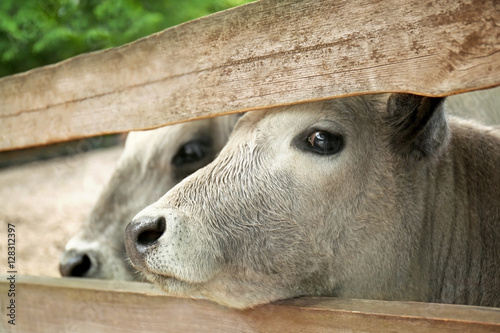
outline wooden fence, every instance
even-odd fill
[[[434,96],[443,96],[500,85],[500,2],[493,0],[304,0],[263,0],[180,25],[118,48],[82,55],[57,64],[0,79],[0,150],[10,150],[102,134],[155,127],[193,119],[349,95],[383,92],[410,92]],[[142,284],[83,280],[16,277],[16,326],[9,325],[4,314],[10,300],[5,296],[11,286],[4,275],[0,283],[2,314],[1,327],[7,331],[31,332],[130,331],[311,332],[342,331],[500,331],[500,309],[421,303],[309,298],[287,300],[245,311],[231,310],[206,301],[169,298]]]
[[[282,301],[248,310],[232,310],[208,301],[173,298],[163,295],[146,283],[91,280],[23,277],[15,284],[18,291],[16,298],[18,309],[15,329],[2,318],[2,332],[185,332],[291,332],[311,333],[332,332],[500,332],[500,309],[492,308],[410,302],[397,302],[327,298],[301,298]],[[0,293],[5,296],[9,287],[5,277],[1,276]],[[2,308],[9,306],[2,296]]]
[[[327,98],[366,93],[401,91],[440,96],[495,86],[500,83],[499,2],[494,0],[302,0],[262,0],[186,23],[118,48],[78,56],[63,62],[0,80],[0,151],[101,134],[156,127],[186,120]]]

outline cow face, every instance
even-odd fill
[[[124,150],[113,175],[78,234],[69,241],[60,261],[60,271],[63,276],[77,276],[107,279],[126,280],[139,278],[129,264],[125,254],[124,240],[124,230],[130,219],[142,209],[156,200],[185,177],[212,161],[225,143],[238,116],[232,115],[169,126],[149,131],[129,133]]]
[[[227,145],[214,162],[187,178],[156,202],[139,213],[127,228],[126,237],[127,251],[133,264],[146,277],[173,295],[208,298],[230,307],[243,308],[279,299],[307,295],[388,298],[401,292],[409,277],[405,273],[413,263],[410,258],[415,241],[410,235],[418,230],[418,221],[422,213],[417,202],[411,200],[415,194],[408,186],[446,145],[448,132],[440,100],[406,95],[356,97],[317,102],[246,114],[238,123]],[[417,287],[406,287],[404,292],[411,296],[421,290]]]

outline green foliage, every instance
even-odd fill
[[[118,46],[177,24],[252,1],[250,0],[145,0],[40,0],[0,0],[0,77],[56,62],[81,53]]]

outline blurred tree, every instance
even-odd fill
[[[221,10],[250,2],[252,0],[143,0],[10,0],[0,0],[0,77],[13,74],[44,65],[57,62],[72,56],[82,53],[121,45],[174,25]]]

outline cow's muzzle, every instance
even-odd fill
[[[151,248],[155,247],[159,238],[162,236],[166,229],[166,222],[164,217],[141,217],[130,222],[126,228],[125,235],[125,244],[127,253],[132,263],[136,268],[140,268],[144,266],[145,257]]]

